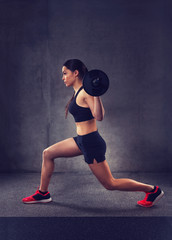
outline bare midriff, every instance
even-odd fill
[[[76,122],[76,131],[78,135],[85,135],[95,131],[97,131],[96,119],[92,119],[87,121],[81,122]]]

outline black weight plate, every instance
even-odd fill
[[[83,85],[84,89],[89,95],[94,96],[100,96],[102,95],[108,90],[109,86],[109,79],[105,73],[103,71],[99,70],[92,70],[88,72],[87,72],[84,77],[83,81]]]

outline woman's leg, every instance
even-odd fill
[[[89,164],[90,169],[104,187],[109,190],[131,191],[141,191],[148,192],[154,189],[154,186],[145,184],[131,179],[124,178],[118,179],[116,179],[113,177],[108,164],[106,160],[102,162],[98,163],[94,160],[93,164]]]
[[[42,165],[41,176],[40,186],[39,191],[40,189],[43,193],[44,192],[48,191],[48,187],[51,177],[52,174],[54,170],[54,160],[55,158],[66,157],[73,157],[77,156],[82,155],[82,153],[75,142],[73,138],[70,138],[63,141],[57,143],[49,147],[43,151],[42,161]]]

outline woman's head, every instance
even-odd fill
[[[81,81],[88,70],[87,69],[83,62],[77,59],[69,59],[71,60],[67,60],[63,65],[62,71],[63,75],[62,79],[63,79],[66,85],[71,85],[74,83],[72,82],[76,80],[76,78]]]
[[[63,65],[62,70],[62,75],[63,73],[62,79],[66,85],[66,86],[70,86],[74,85],[74,84],[78,79],[78,81],[82,81],[83,78],[87,71],[88,71],[84,63],[77,59],[69,59],[71,60],[67,60]],[[66,119],[67,117],[69,105],[73,98],[74,98],[74,93],[71,99],[67,104],[65,109],[66,115]]]

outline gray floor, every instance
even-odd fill
[[[21,199],[34,193],[39,184],[40,174],[36,173],[8,174],[0,174],[1,191],[0,210],[0,217],[96,217],[111,216],[124,217],[128,216],[135,217],[145,217],[149,216],[153,217],[162,216],[172,216],[172,174],[168,173],[112,173],[117,178],[130,178],[147,183],[160,186],[164,190],[165,194],[163,198],[156,205],[151,208],[144,208],[137,205],[137,201],[144,198],[144,194],[140,192],[132,192],[110,191],[103,188],[92,174],[87,172],[77,173],[71,172],[73,173],[54,173],[50,183],[49,190],[53,199],[53,202],[46,204],[23,204]]]

